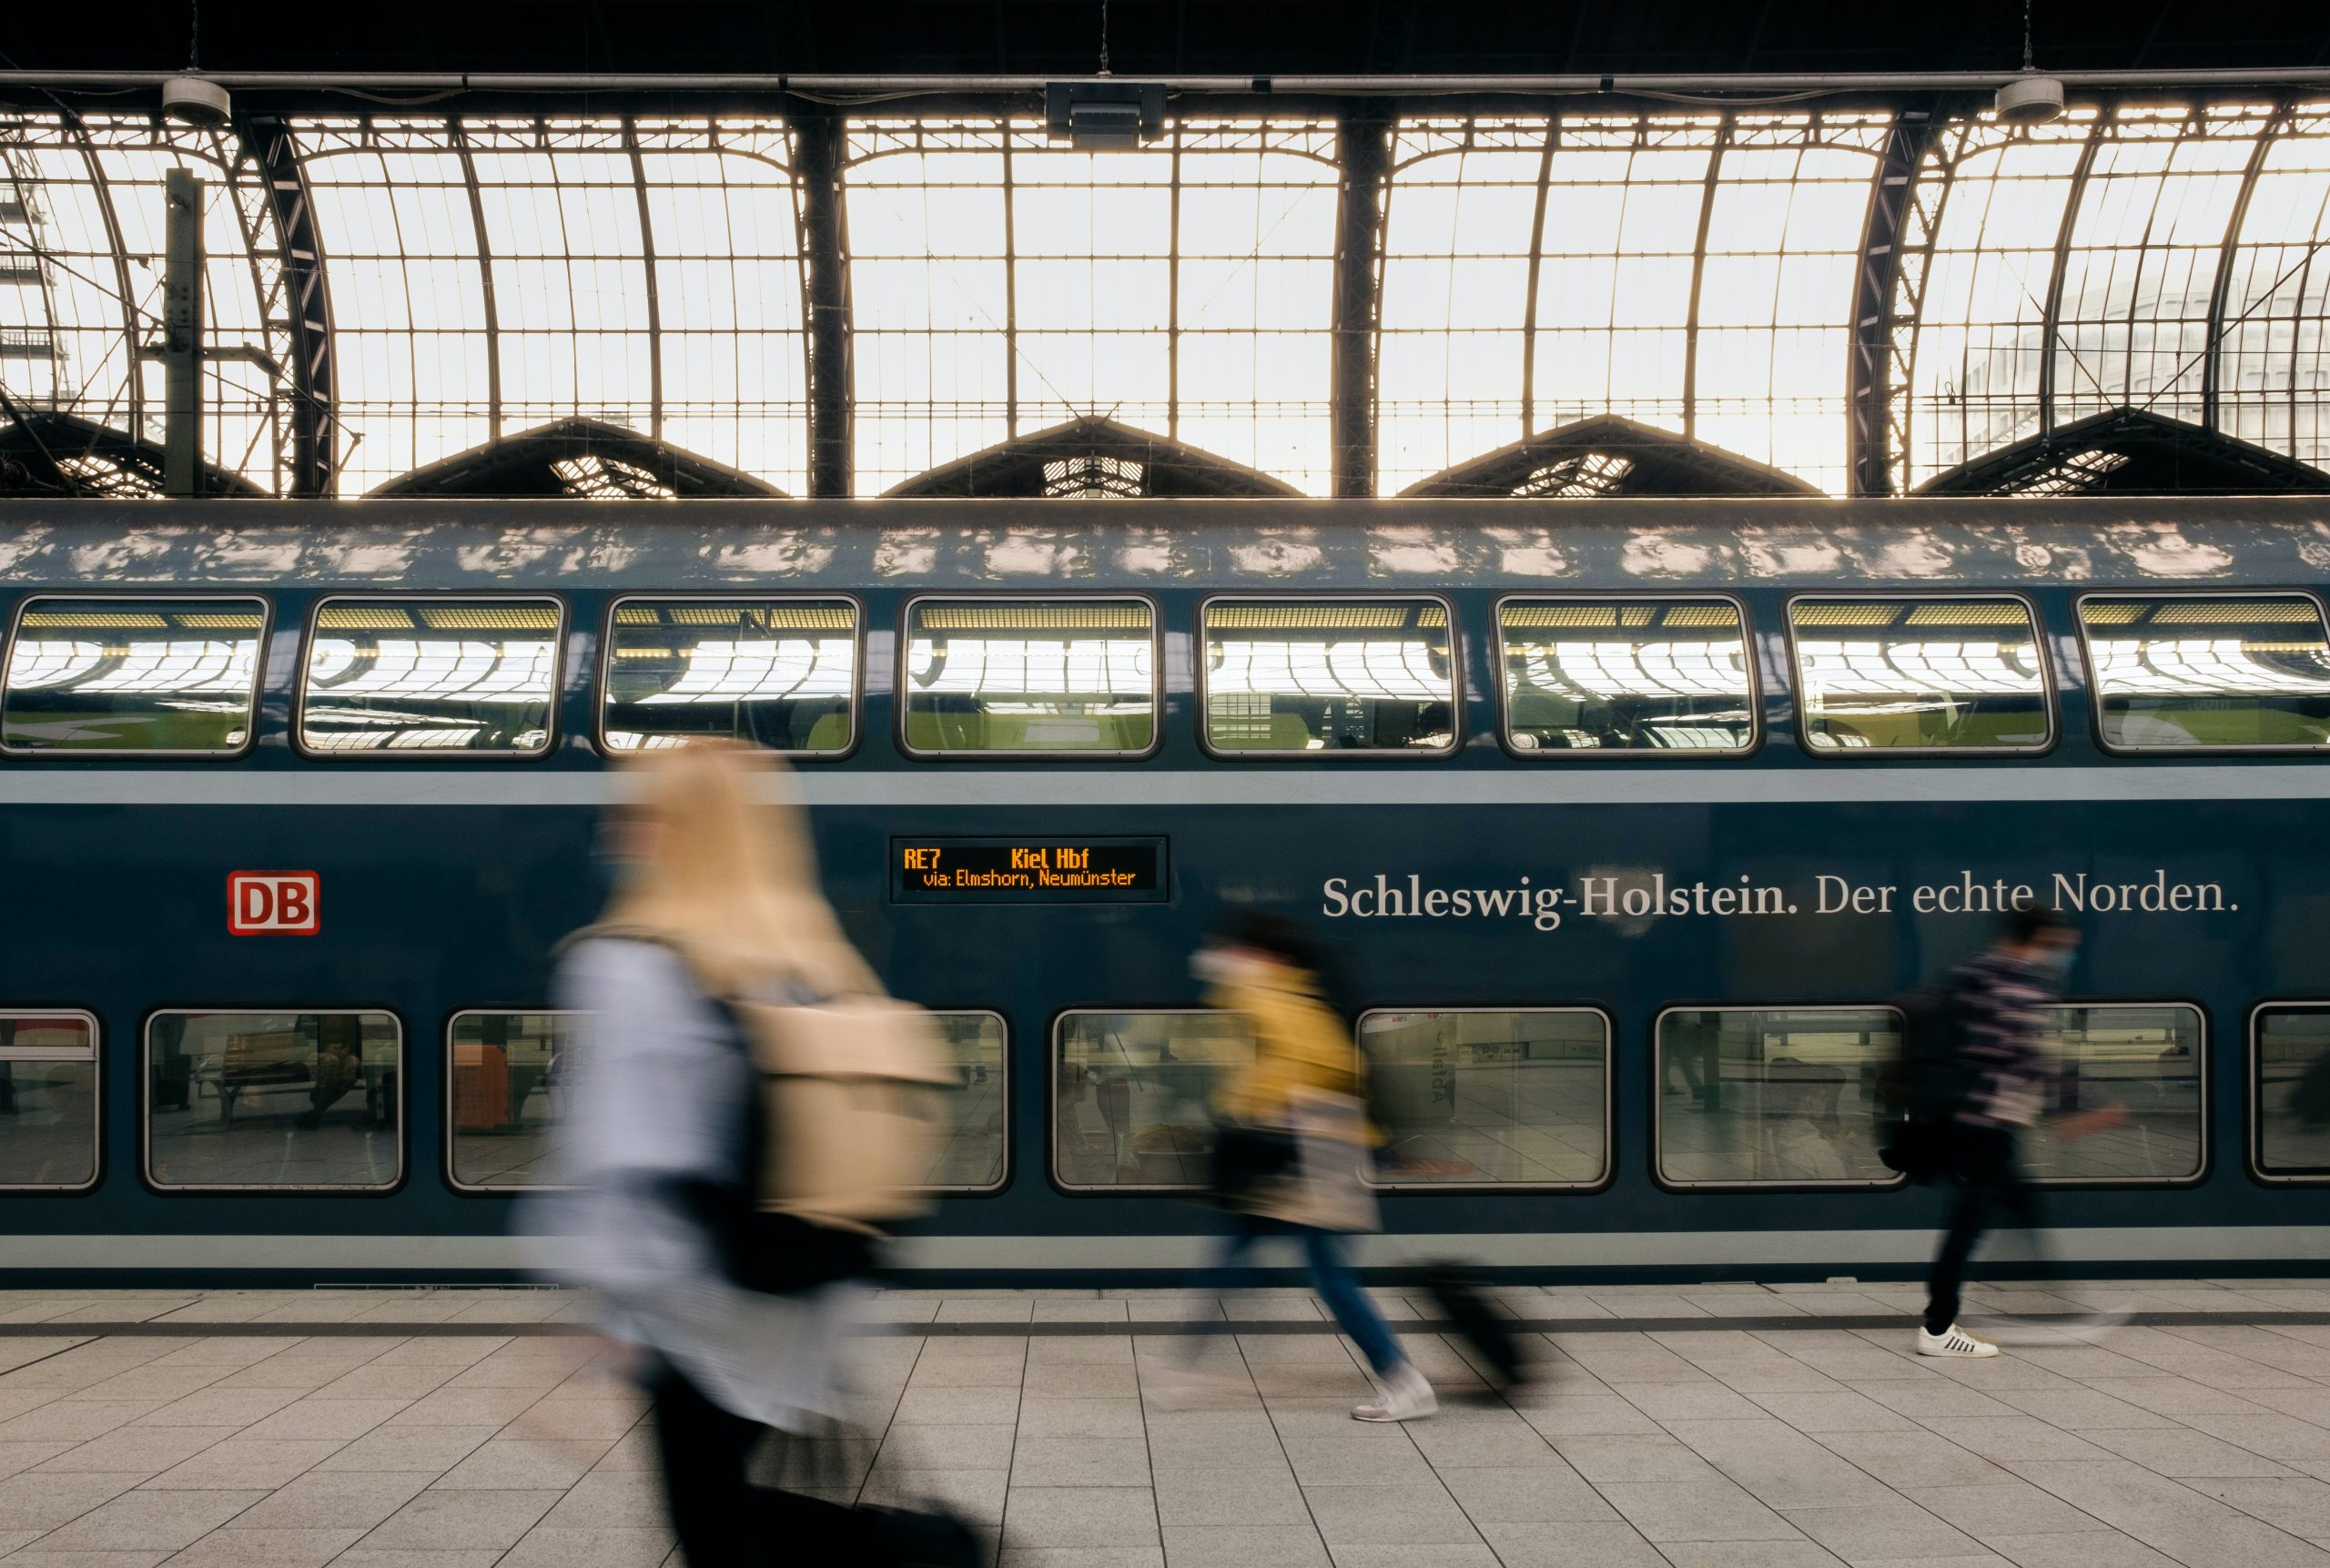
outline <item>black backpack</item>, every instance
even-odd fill
[[[1876,1102],[1888,1128],[1879,1156],[1887,1166],[1922,1184],[1939,1176],[1946,1155],[1949,1132],[1958,1111],[1974,1093],[1974,1070],[1961,1051],[1963,993],[1953,978],[1940,985],[1919,986],[1898,998],[1894,1004],[1903,1021],[1897,1055],[1879,1071]]]

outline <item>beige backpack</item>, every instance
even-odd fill
[[[759,1075],[761,1102],[758,1209],[818,1227],[879,1236],[882,1226],[921,1213],[927,1205],[917,1190],[927,1180],[933,1139],[927,1103],[930,1089],[960,1086],[959,1072],[946,1060],[926,1010],[884,996],[846,996],[811,1006],[728,1000]]]

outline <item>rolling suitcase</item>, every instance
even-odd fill
[[[1527,1371],[1518,1341],[1481,1290],[1481,1277],[1471,1271],[1446,1264],[1433,1266],[1424,1280],[1439,1315],[1472,1348],[1483,1364],[1484,1372],[1498,1389],[1513,1388],[1526,1380]]]

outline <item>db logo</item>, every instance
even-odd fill
[[[236,935],[313,935],[319,931],[319,875],[310,872],[240,872],[230,874],[228,885],[229,934]]]

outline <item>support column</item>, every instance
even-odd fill
[[[1367,99],[1343,113],[1339,126],[1338,154],[1342,175],[1335,256],[1331,400],[1333,493],[1341,498],[1374,495],[1377,464],[1377,357],[1384,199],[1390,177],[1392,135],[1397,109],[1389,99]]]
[[[166,173],[166,266],[164,284],[163,350],[166,375],[165,491],[172,498],[191,498],[204,494],[201,442],[202,236],[201,229],[202,182],[183,167],[173,167]]]
[[[846,126],[840,112],[827,106],[796,102],[793,106],[808,318],[806,324],[810,440],[809,494],[820,497],[849,496],[854,481],[854,379],[851,361],[851,318],[841,185],[845,162]]]

